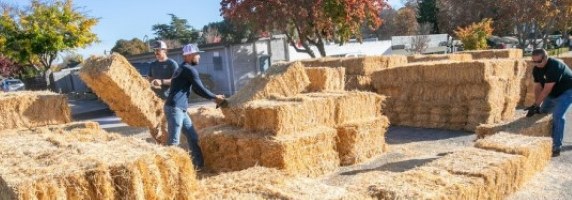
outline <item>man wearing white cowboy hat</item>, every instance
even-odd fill
[[[198,169],[203,168],[203,161],[201,149],[198,145],[198,136],[190,118],[186,112],[188,105],[188,101],[191,89],[198,95],[207,99],[216,101],[217,105],[224,101],[225,97],[222,95],[216,95],[205,88],[200,79],[198,71],[194,67],[199,64],[200,58],[200,51],[198,47],[192,44],[188,44],[183,47],[183,55],[184,61],[173,75],[169,83],[170,85],[170,91],[166,100],[164,108],[166,114],[168,125],[168,131],[169,135],[167,145],[178,145],[182,128],[186,135],[194,166]]]
[[[152,86],[153,91],[162,99],[164,99],[168,96],[169,90],[169,86],[170,79],[178,67],[178,64],[167,56],[167,45],[162,41],[156,41],[153,45],[155,56],[157,60],[151,63],[149,72],[148,76]]]

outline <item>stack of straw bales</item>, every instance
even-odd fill
[[[389,125],[389,121],[387,117],[381,114],[384,106],[385,97],[367,92],[359,92],[355,91],[353,92],[310,93],[303,96],[315,99],[326,99],[334,102],[334,113],[329,116],[334,119],[334,126],[337,130],[337,150],[339,154],[342,165],[350,165],[366,161],[387,151],[387,146],[385,140],[385,134]]]
[[[389,68],[403,65],[407,63],[407,56],[367,56],[369,57],[349,58],[322,58],[313,60],[303,61],[303,64],[307,67],[335,67],[333,68],[341,67],[345,68],[346,77],[345,78],[345,90],[356,90],[373,91],[371,75],[375,72]]]
[[[345,86],[345,68],[339,67],[335,68],[323,67],[313,67],[311,68],[306,68],[306,72],[308,77],[311,82],[307,89],[308,92],[317,92],[338,91],[343,91]]]
[[[524,135],[531,136],[547,137],[551,137],[552,135],[553,122],[552,115],[535,115],[529,118],[524,115],[525,114],[521,114],[513,120],[503,122],[494,124],[482,124],[477,127],[475,131],[477,138],[483,138],[501,132],[507,132]]]
[[[523,75],[524,66],[523,61],[497,59],[499,60],[483,60],[463,62],[440,62],[413,64],[381,71],[374,74],[374,84],[379,94],[390,96],[385,111],[393,124],[427,128],[438,128],[473,131],[479,124],[494,123],[514,118],[515,109],[520,98],[520,82]]]
[[[471,55],[473,59],[519,59],[523,58],[523,50],[521,49],[502,49],[498,50],[488,50],[468,51],[463,51],[458,53],[465,54],[469,54]]]
[[[307,122],[298,120],[297,117],[319,117],[316,112],[320,108],[327,108],[327,104],[315,109],[310,106],[321,106],[318,101],[269,100],[270,98],[281,99],[292,97],[303,92],[310,84],[304,66],[298,62],[273,65],[265,75],[254,78],[240,91],[235,95],[229,98],[229,106],[223,109],[225,121],[232,125],[222,125],[202,129],[200,143],[205,159],[205,165],[208,170],[221,172],[241,170],[258,165],[281,169],[288,172],[310,176],[316,176],[335,170],[339,164],[338,154],[335,150],[335,129],[319,124],[328,118],[311,119]],[[304,111],[311,116],[305,116],[298,112]]]
[[[275,169],[259,167],[254,167],[243,171],[227,173],[211,177],[201,180],[201,187],[204,191],[202,196],[198,199],[242,199],[246,200],[255,199],[334,199],[350,198],[351,195],[342,187],[338,187],[330,186],[313,179],[291,176],[281,171]]]
[[[471,54],[465,54],[459,53],[461,54],[448,54],[428,55],[412,55],[407,57],[408,63],[425,62],[446,61],[470,61],[473,59]]]
[[[112,54],[111,56],[105,57],[92,57],[85,61],[84,67],[80,71],[80,76],[85,83],[122,119],[122,121],[131,126],[149,128],[154,139],[160,143],[165,143],[167,136],[164,120],[163,103],[161,99],[151,90],[149,82],[145,80],[133,66],[122,56],[118,54]]]
[[[70,109],[67,103],[67,98],[63,95],[56,94],[51,92],[42,91],[40,92],[24,92],[4,93],[0,93],[0,130],[10,129],[27,128],[49,125],[53,125],[71,122]]]
[[[301,63],[290,63],[272,67],[265,76],[257,77],[235,96],[229,98],[229,107],[223,108],[225,124],[201,129],[200,145],[205,156],[205,165],[209,170],[218,172],[242,170],[257,165],[280,169],[289,173],[315,177],[332,171],[340,165],[340,157],[343,164],[352,164],[366,160],[386,150],[384,135],[389,123],[381,113],[384,97],[370,92],[357,92],[334,91],[315,93],[301,93],[311,84]],[[315,72],[330,73],[331,71],[318,68]]]
[[[50,132],[22,131],[6,131],[1,134],[0,141],[0,199],[193,199],[193,195],[197,193],[198,182],[188,153],[178,148],[165,148],[132,138],[126,138],[100,130],[90,129],[75,129],[70,131]]]

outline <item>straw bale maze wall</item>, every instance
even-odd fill
[[[446,61],[427,63],[416,63],[377,72],[373,75],[374,85],[378,93],[389,97],[387,107],[384,111],[388,116],[392,124],[428,128],[442,128],[446,129],[474,131],[479,124],[485,124],[496,123],[513,118],[516,106],[520,98],[520,82],[524,73],[524,61],[496,59],[494,60],[485,60],[461,62]]]

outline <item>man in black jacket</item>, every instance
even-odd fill
[[[566,64],[559,60],[549,57],[547,53],[544,49],[535,49],[532,54],[532,58],[535,65],[533,70],[533,74],[535,85],[535,104],[528,108],[529,112],[528,116],[530,117],[536,113],[544,112],[544,113],[553,113],[553,156],[559,156],[561,151],[562,141],[565,130],[566,116],[572,104],[572,71]]]
[[[200,79],[198,71],[193,67],[199,64],[200,56],[200,50],[194,45],[190,44],[183,47],[183,53],[184,61],[175,72],[168,84],[170,84],[170,91],[165,102],[164,108],[168,124],[168,131],[169,135],[167,143],[169,145],[178,145],[179,143],[181,130],[183,129],[186,135],[194,166],[198,169],[202,168],[204,164],[201,150],[198,144],[198,136],[190,118],[187,113],[189,95],[191,89],[200,96],[210,100],[214,100],[217,104],[217,105],[223,102],[225,97],[222,95],[215,95],[207,89],[205,88]]]

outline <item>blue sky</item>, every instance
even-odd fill
[[[160,23],[169,23],[170,19],[167,13],[172,13],[181,18],[187,19],[194,28],[200,29],[208,23],[222,20],[219,10],[220,8],[220,1],[216,0],[160,0],[156,1],[142,0],[75,0],[74,2],[78,8],[85,12],[90,16],[99,18],[100,20],[94,31],[98,36],[101,42],[84,49],[78,49],[77,52],[85,56],[94,55],[101,55],[105,50],[109,51],[118,39],[131,39],[135,37],[142,39],[147,35],[150,38],[155,37],[151,29],[152,25]],[[16,4],[22,6],[30,1],[27,0],[1,0],[10,4]],[[394,7],[401,7],[402,4],[400,0],[389,0],[390,5]]]

